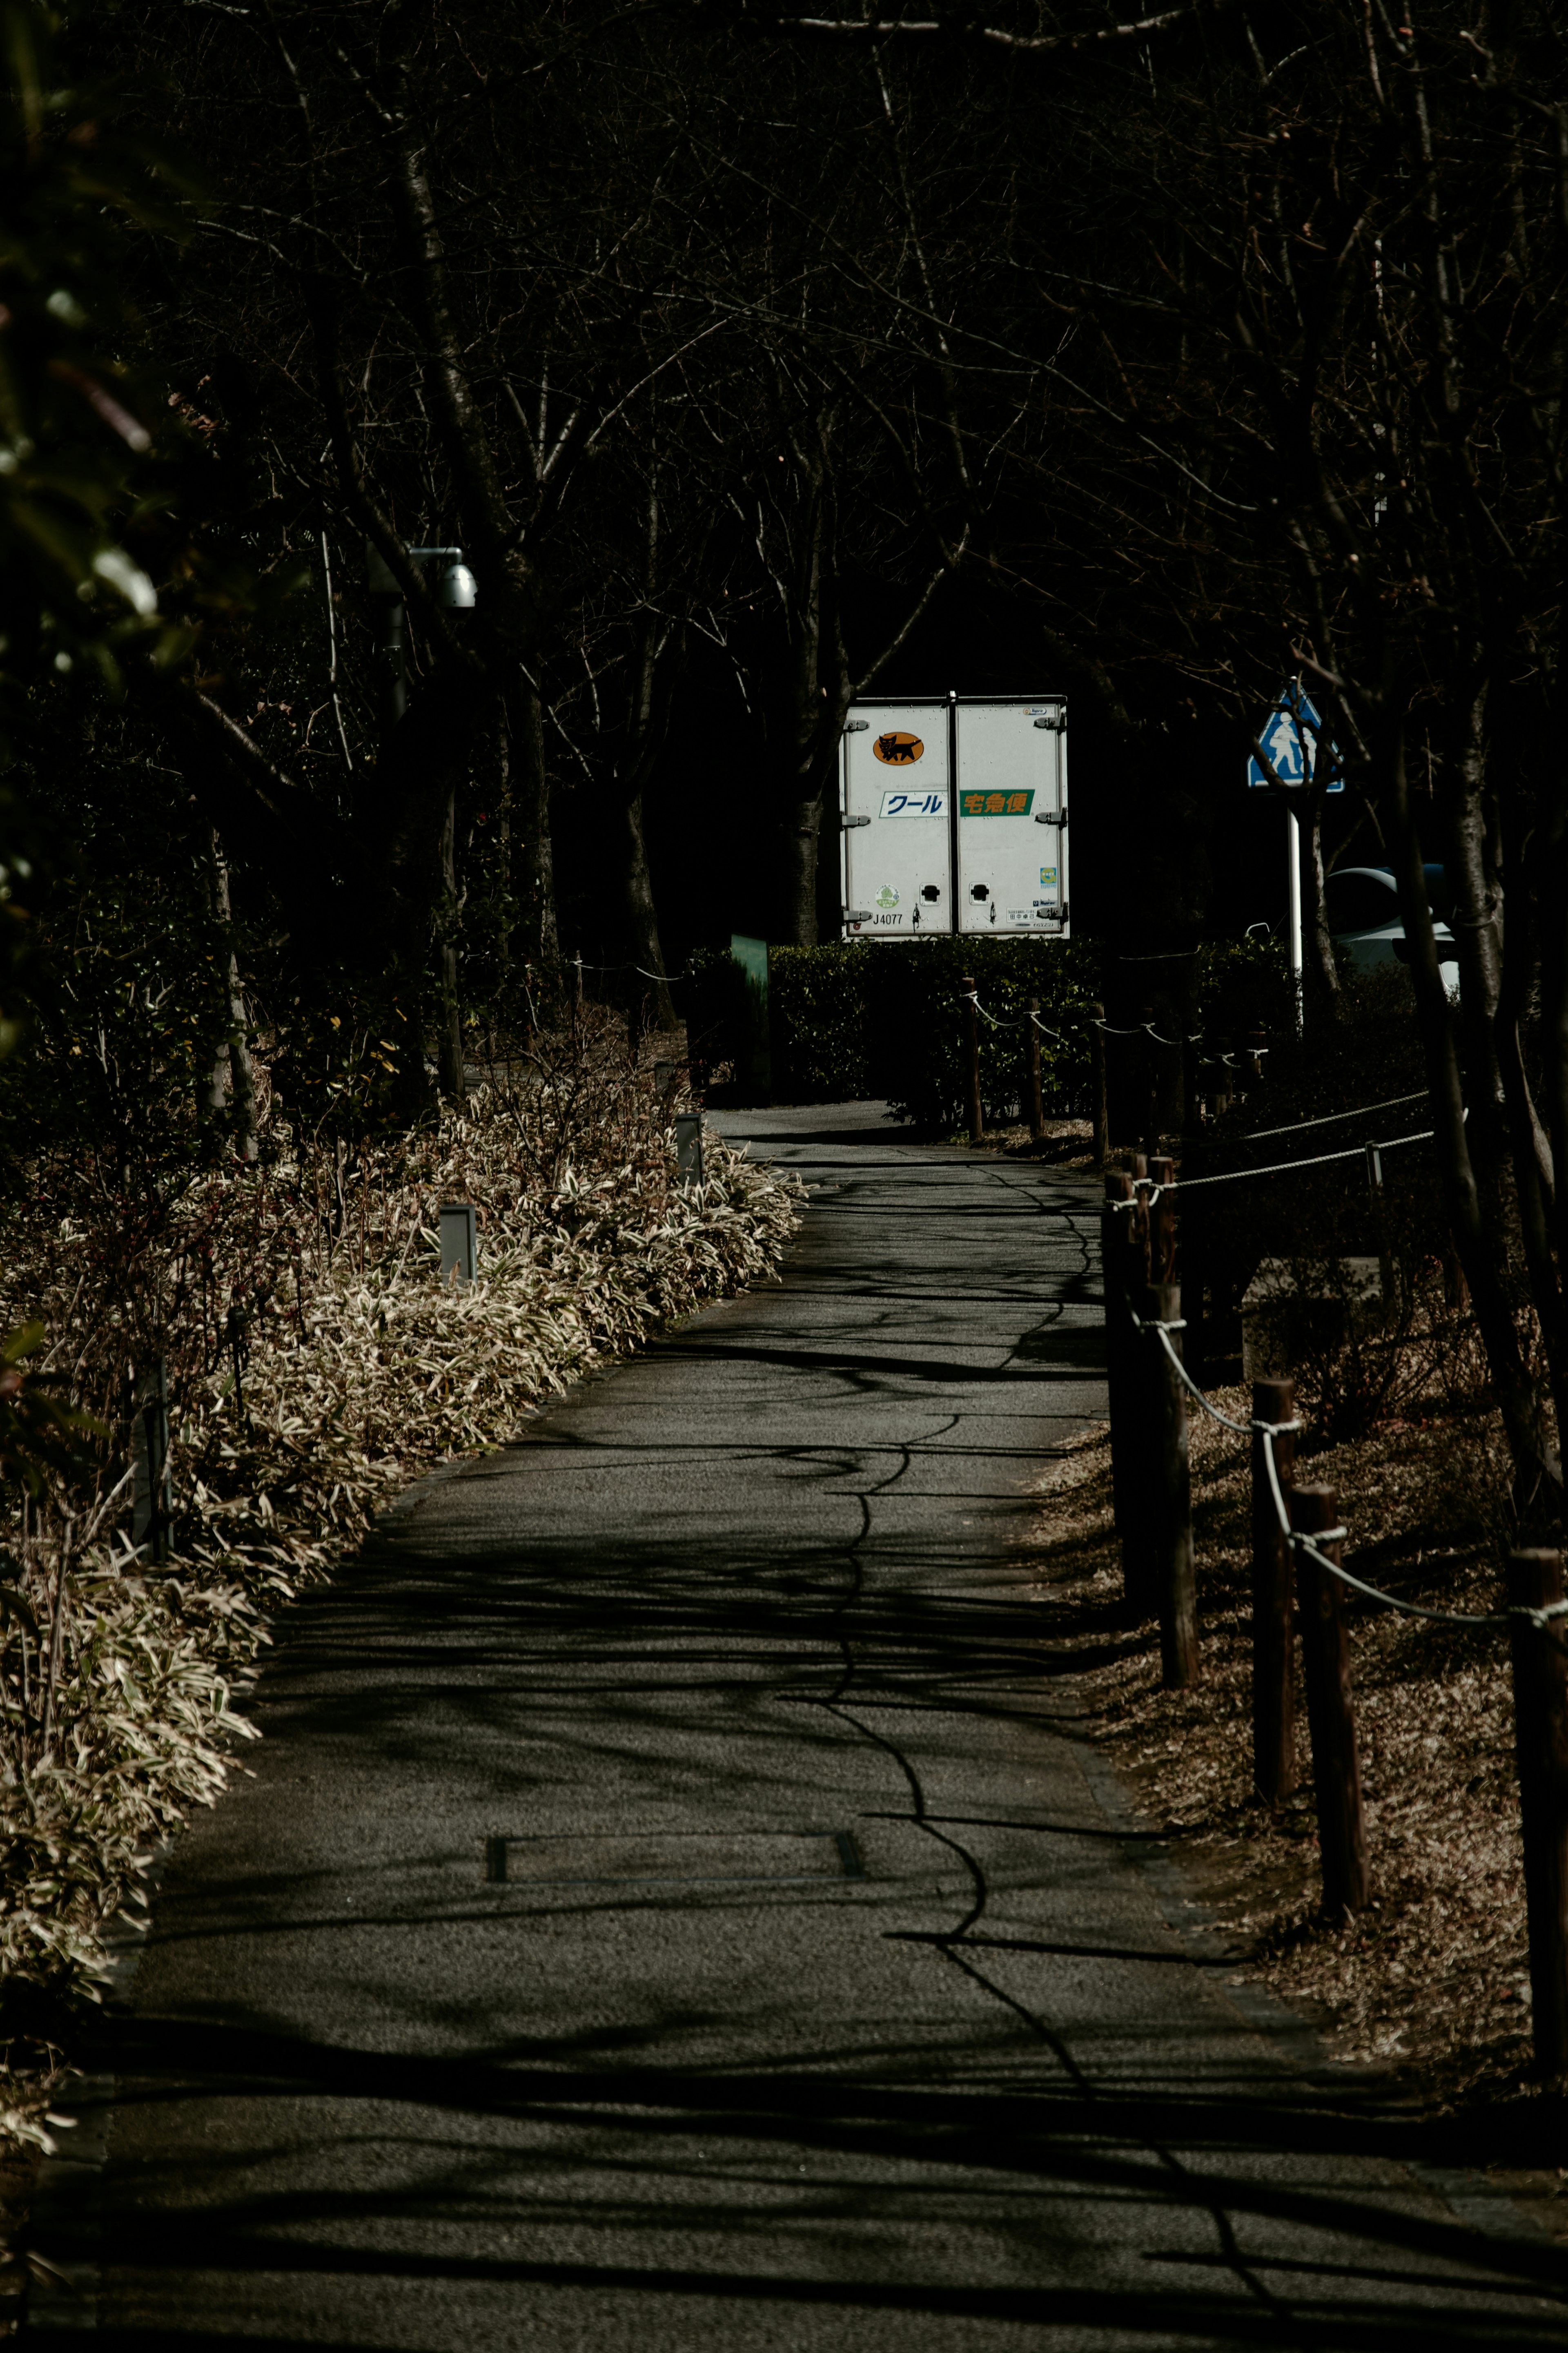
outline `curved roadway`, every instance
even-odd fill
[[[1179,1921],[1168,1882],[1091,1751],[1018,1549],[1041,1457],[1103,1408],[1093,1186],[1032,1166],[903,1143],[866,1107],[727,1118],[818,1187],[782,1284],[712,1309],[531,1422],[514,1448],[424,1486],[359,1564],[287,1616],[261,1691],[255,1769],[173,1850],[145,1953],[114,2002],[71,2159],[52,2168],[44,2235],[77,2289],[41,2302],[33,2333],[144,2353],[220,2347],[458,2352],[997,2353],[1007,2348],[1560,2345],[1564,2268],[1547,2245],[1480,2235],[1401,2164],[1399,2129],[1297,2058]]]

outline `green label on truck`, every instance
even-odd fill
[[[963,790],[959,796],[960,814],[965,817],[1029,816],[1032,811],[1034,789]]]

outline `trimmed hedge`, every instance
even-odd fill
[[[773,1098],[776,1103],[886,1099],[899,1118],[927,1129],[952,1131],[966,1117],[960,981],[973,974],[981,1006],[1000,1026],[980,1019],[981,1092],[988,1122],[1017,1117],[1025,1099],[1026,1039],[1022,1019],[1029,997],[1038,998],[1041,1021],[1063,1035],[1041,1038],[1042,1091],[1047,1116],[1086,1116],[1090,1109],[1089,1008],[1101,994],[1102,953],[1099,942],[933,937],[915,943],[849,942],[770,950],[769,1020]],[[1206,1029],[1232,1031],[1280,1025],[1289,1008],[1278,949],[1244,941],[1199,949],[1198,999]],[[727,949],[695,950],[676,992],[694,1060],[745,1065],[745,988]]]

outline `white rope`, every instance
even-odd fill
[[[1273,1175],[1351,1159],[1364,1159],[1367,1146],[1359,1145],[1316,1155],[1312,1155],[1263,1167],[1224,1172],[1210,1176],[1175,1180],[1168,1189],[1190,1189],[1211,1185],[1267,1177]],[[1382,1153],[1414,1142],[1432,1140],[1435,1131],[1427,1130],[1376,1143],[1373,1148]]]
[[[1327,1114],[1285,1126],[1249,1132],[1237,1141],[1253,1141],[1300,1131],[1321,1124],[1333,1124],[1385,1108],[1397,1107],[1408,1103],[1424,1100],[1426,1090],[1423,1090],[1402,1097],[1388,1099],[1331,1114]]]
[[[1051,1028],[1040,1019],[1038,1014],[1026,1009],[1022,1014],[1012,1017],[995,1017],[990,1014],[978,998],[977,992],[962,992],[959,1001],[963,1004],[972,1004],[976,1011],[994,1027],[1000,1029],[1031,1024],[1044,1034],[1064,1046],[1070,1044],[1070,1037]],[[1103,1024],[1089,1023],[1079,1027],[1104,1026]],[[1134,1036],[1139,1032],[1113,1032]]]
[[[1302,1169],[1351,1158],[1364,1158],[1364,1146],[1355,1147],[1293,1160],[1259,1168],[1244,1169],[1179,1180],[1181,1189],[1193,1189],[1202,1187],[1252,1178],[1261,1178],[1296,1169]]]
[[[1524,1618],[1540,1630],[1552,1634],[1552,1620],[1568,1615],[1568,1599],[1538,1608],[1512,1605],[1505,1612],[1481,1615],[1436,1609],[1402,1599],[1360,1579],[1321,1552],[1320,1544],[1344,1539],[1349,1531],[1342,1527],[1320,1532],[1315,1538],[1291,1527],[1274,1452],[1274,1438],[1300,1429],[1299,1420],[1277,1425],[1255,1419],[1240,1424],[1215,1408],[1194,1380],[1173,1345],[1170,1334],[1185,1328],[1185,1320],[1166,1322],[1140,1318],[1129,1304],[1129,1314],[1136,1331],[1155,1333],[1183,1385],[1212,1419],[1237,1435],[1262,1435],[1266,1465],[1280,1533],[1292,1548],[1306,1555],[1337,1580],[1368,1599],[1399,1612],[1436,1622],[1472,1627],[1509,1627],[1515,1618]]]

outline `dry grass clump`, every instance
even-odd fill
[[[12,2066],[0,2079],[0,2134],[47,2143],[41,2102],[67,1999],[94,1992],[111,1914],[137,1903],[151,1849],[192,1807],[214,1800],[247,1725],[237,1711],[272,1607],[345,1557],[382,1504],[436,1462],[505,1444],[527,1410],[670,1318],[772,1273],[798,1217],[798,1191],[708,1135],[703,1185],[679,1184],[668,1112],[607,1030],[533,1062],[522,1083],[481,1094],[422,1132],[353,1142],[296,1134],[274,1110],[258,1166],[137,1172],[83,1158],[47,1171],[3,1222],[0,1330],[36,1318],[47,1327],[47,1378],[98,1421],[87,1470],[14,1504],[0,1567],[0,2037]],[[131,1412],[139,1378],[158,1355],[167,1365],[173,1512],[166,1564],[132,1555],[129,1527]],[[437,1217],[443,1199],[474,1202],[480,1219],[479,1279],[465,1289],[440,1279]]]
[[[1346,1926],[1323,1919],[1303,1694],[1297,1694],[1301,1782],[1293,1799],[1271,1814],[1255,1797],[1251,1767],[1250,1498],[1247,1444],[1194,1412],[1191,1440],[1204,1678],[1194,1691],[1162,1690],[1157,1629],[1128,1630],[1108,1662],[1086,1667],[1082,1685],[1097,1705],[1102,1743],[1132,1780],[1151,1815],[1169,1826],[1243,1954],[1242,1971],[1328,2026],[1337,2056],[1401,2066],[1434,2106],[1523,2088],[1531,2058],[1527,1947],[1508,1644],[1502,1631],[1435,1626],[1346,1597],[1374,1890],[1373,1909]],[[1480,1612],[1500,1607],[1499,1550],[1509,1472],[1499,1419],[1472,1399],[1307,1455],[1297,1476],[1339,1489],[1347,1567],[1386,1589],[1427,1606]],[[1049,1467],[1039,1540],[1039,1598],[1058,1640],[1103,1651],[1123,1589],[1111,1515],[1109,1432],[1101,1429]],[[1214,1398],[1235,1419],[1245,1419],[1249,1401],[1239,1388]]]

